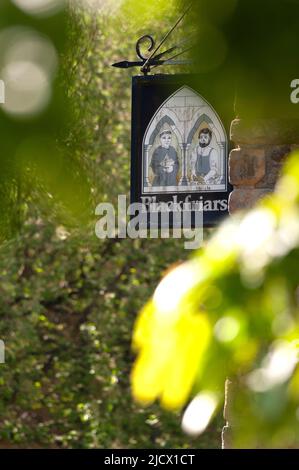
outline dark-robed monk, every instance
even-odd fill
[[[153,186],[177,186],[177,177],[179,166],[179,161],[177,153],[175,149],[171,144],[172,138],[172,132],[167,130],[160,133],[159,138],[160,136],[161,145],[155,149],[151,161],[150,165],[155,176],[153,182]]]

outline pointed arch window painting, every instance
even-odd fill
[[[167,75],[133,76],[132,87],[132,141],[131,164],[131,202],[140,204],[146,220],[145,224],[158,213],[160,218],[157,223],[158,228],[163,226],[162,218],[170,213],[170,226],[177,227],[177,217],[181,214],[181,219],[190,217],[193,226],[198,226],[197,217],[202,216],[204,227],[214,226],[228,214],[228,198],[231,190],[227,176],[227,166],[229,147],[227,133],[233,114],[230,104],[234,101],[228,96],[222,97],[223,83],[218,75],[207,82],[202,76],[189,74]]]
[[[227,192],[227,178],[226,174],[228,143],[225,129],[218,115],[211,105],[199,94],[188,86],[182,86],[163,102],[153,116],[145,131],[142,144],[142,194],[192,193],[205,192],[203,193]]]

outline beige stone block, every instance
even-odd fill
[[[256,188],[269,188],[273,189],[282,173],[283,166],[288,157],[292,151],[291,146],[286,145],[282,146],[275,145],[266,147],[266,159],[265,157],[266,165],[266,169],[264,178],[256,184]]]
[[[266,164],[265,155],[265,150],[261,148],[244,147],[239,149],[235,149],[231,151],[229,159],[229,179],[231,184],[237,186],[253,186],[263,179],[265,175]]]
[[[253,121],[244,119],[235,119],[232,123],[230,132],[231,140],[235,143],[241,145],[282,145],[299,144],[299,119],[271,119],[257,119]]]
[[[248,209],[253,208],[257,201],[264,197],[271,192],[269,189],[252,189],[246,188],[248,189],[236,189],[231,192],[229,199],[229,213],[232,214],[240,210]]]

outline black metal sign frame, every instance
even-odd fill
[[[214,227],[228,214],[228,199],[231,188],[228,181],[228,157],[230,149],[229,132],[233,111],[225,109],[226,101],[216,104],[213,92],[215,86],[220,86],[216,82],[201,86],[201,79],[197,75],[179,74],[170,75],[134,76],[132,83],[132,141],[131,164],[131,203],[144,203],[150,212],[153,206],[157,208],[159,205],[175,203],[183,207],[184,202],[191,203],[192,221],[197,210],[203,210],[203,227]],[[168,133],[168,144],[163,148],[163,137]]]

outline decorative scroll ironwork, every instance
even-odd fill
[[[155,42],[152,36],[150,35],[145,35],[138,39],[138,40],[136,44],[136,52],[138,57],[144,62],[149,58],[144,56],[143,55],[141,52],[141,45],[147,41],[151,42],[148,48],[148,52],[151,52],[155,46]]]
[[[178,26],[189,11],[191,7],[191,3],[174,25],[163,38],[156,47],[154,38],[150,35],[145,35],[138,39],[136,46],[136,53],[140,61],[123,61],[112,64],[114,67],[121,68],[128,68],[140,66],[141,68],[141,72],[146,75],[150,72],[151,68],[163,65],[179,65],[192,63],[192,61],[187,59],[175,60],[176,58],[189,51],[192,47],[180,51],[170,58],[165,58],[165,56],[179,49],[180,45],[174,46],[161,53],[157,54],[162,46],[173,32]],[[141,50],[141,46],[148,41],[148,46],[147,50],[149,55],[145,57]],[[183,43],[187,43],[186,39]]]

